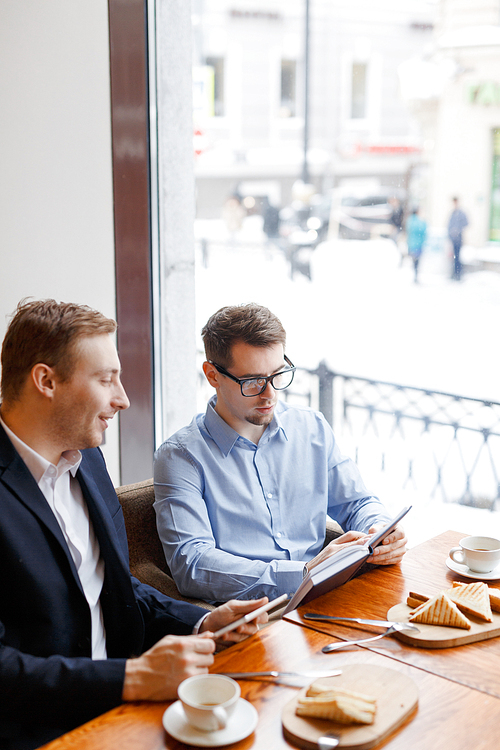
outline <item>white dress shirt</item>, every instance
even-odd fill
[[[64,536],[76,567],[91,614],[91,629],[92,659],[107,659],[106,638],[100,599],[104,578],[104,563],[100,556],[100,548],[89,517],[87,505],[84,499],[76,474],[82,459],[80,450],[66,451],[62,454],[57,466],[49,462],[18,438],[5,424],[0,417],[0,422],[14,446],[34,478],[52,510]]]

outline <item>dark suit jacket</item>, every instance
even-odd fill
[[[167,633],[188,634],[205,611],[195,606],[171,599],[131,577],[128,565],[128,548],[122,511],[99,449],[85,450],[77,476],[84,494],[105,565],[105,577],[101,599],[107,639],[108,660],[92,661],[90,611],[71,555],[57,521],[34,479],[0,425],[0,748],[20,750],[36,747],[121,703],[126,658],[140,654]]]

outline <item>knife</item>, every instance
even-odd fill
[[[408,630],[414,630],[418,631],[418,628],[410,623],[396,623],[392,621],[357,618],[339,617],[310,613],[306,613],[303,615],[304,619],[321,621],[338,622],[347,622],[345,623],[354,622],[360,624],[370,625],[384,627],[390,627],[396,624],[399,625],[405,625]]]
[[[274,671],[260,672],[234,673],[229,672],[225,673],[219,673],[236,680],[247,680],[252,681],[256,680],[266,682],[270,680],[277,685],[281,684],[291,687],[303,687],[311,683],[311,681],[323,677],[334,677],[342,674],[342,670],[332,670],[328,671],[322,670],[318,670],[299,672],[282,672]]]

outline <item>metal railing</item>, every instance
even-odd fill
[[[316,370],[298,369],[294,382],[284,397],[291,403],[302,403],[321,410],[333,428],[342,450],[356,460],[362,472],[389,472],[402,489],[412,489],[445,502],[454,502],[493,510],[500,497],[500,403],[338,373],[330,370],[323,361]]]

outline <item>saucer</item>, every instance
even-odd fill
[[[237,703],[234,711],[227,726],[223,729],[210,732],[204,732],[193,727],[188,723],[180,700],[172,704],[165,712],[163,716],[163,725],[166,731],[175,739],[190,745],[201,747],[216,747],[237,742],[245,738],[255,730],[258,720],[258,714],[254,706],[244,699],[240,698]]]
[[[498,566],[492,571],[485,573],[481,573],[470,570],[468,566],[457,562],[448,557],[446,560],[446,564],[448,568],[464,577],[477,580],[496,580],[500,579],[500,567]]]

